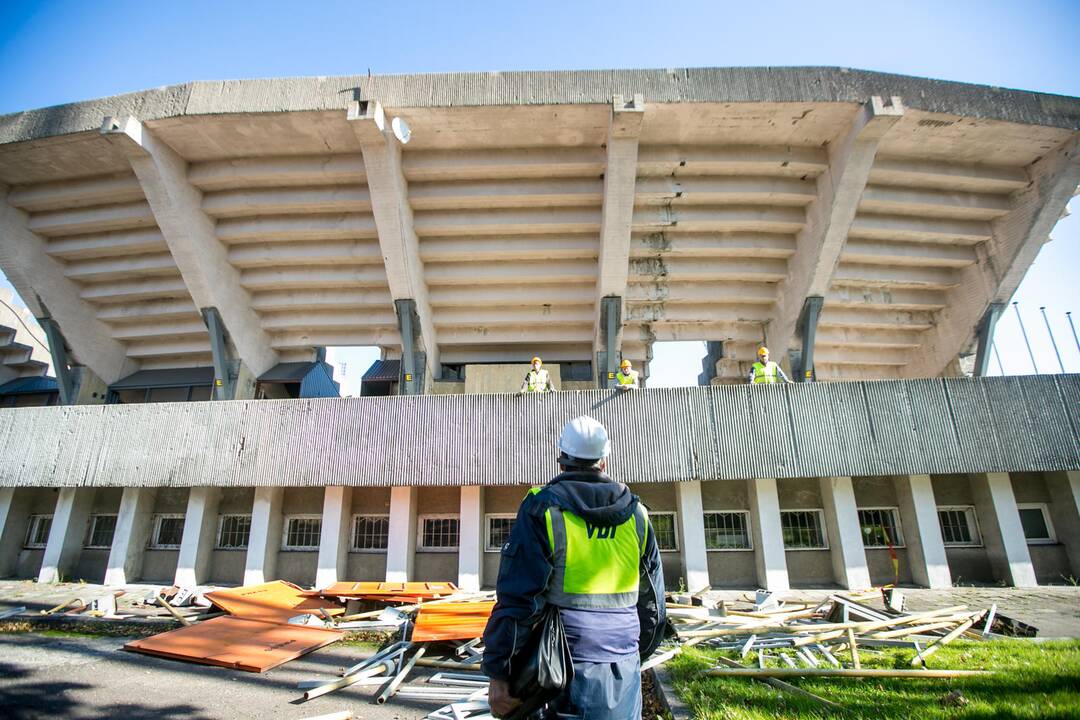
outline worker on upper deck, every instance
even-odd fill
[[[749,376],[749,382],[752,384],[770,384],[780,382],[792,383],[778,364],[769,360],[769,351],[767,347],[761,346],[758,350],[758,354],[759,360],[753,364]]]
[[[605,427],[591,417],[580,416],[565,424],[558,444],[561,473],[543,487],[529,491],[520,507],[507,544],[502,549],[496,589],[497,601],[484,633],[483,671],[490,679],[488,700],[495,717],[504,717],[520,706],[520,699],[510,696],[511,658],[521,651],[548,604],[559,608],[574,668],[570,689],[558,700],[555,717],[597,720],[632,720],[641,718],[640,661],[654,652],[663,635],[666,622],[663,575],[658,545],[645,508],[627,486],[604,474],[610,445]]]
[[[552,392],[556,390],[550,378],[548,371],[542,368],[543,363],[540,357],[533,357],[531,363],[531,368],[525,377],[520,389],[519,393]]]
[[[617,383],[619,390],[640,389],[639,375],[637,371],[633,370],[631,361],[627,359],[623,359],[620,365],[620,369],[616,376]]]

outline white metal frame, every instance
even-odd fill
[[[310,513],[308,514],[294,514],[286,515],[283,520],[281,543],[280,549],[284,551],[307,552],[317,552],[319,549],[319,539],[321,536],[321,529],[322,515],[318,513]],[[318,520],[320,524],[320,529],[319,536],[316,540],[314,545],[293,546],[288,544],[289,529],[290,523],[295,520]]]
[[[153,525],[149,543],[147,547],[152,550],[177,550],[180,546],[180,542],[173,544],[162,544],[158,542],[162,521],[166,519],[185,519],[184,513],[159,513],[153,515]]]
[[[31,514],[28,519],[27,533],[24,539],[23,547],[33,549],[42,549],[46,547],[48,538],[48,533],[46,533],[45,541],[39,543],[31,542],[31,538],[37,534],[36,530],[39,525],[47,519],[51,522],[53,518],[53,514]]]
[[[250,543],[250,535],[252,518],[252,514],[248,513],[225,513],[219,515],[214,547],[215,550],[246,550]],[[248,536],[248,541],[243,545],[232,545],[226,546],[221,543],[226,518],[240,518],[245,517],[249,519]]]
[[[388,550],[390,542],[389,529],[389,514],[371,513],[355,513],[350,517],[349,536],[349,552],[354,553],[379,554],[386,554]],[[356,524],[360,517],[367,518],[385,518],[387,521],[387,547],[381,548],[359,548],[355,546]]]
[[[97,522],[100,518],[109,517],[114,518],[113,537],[115,537],[115,531],[116,525],[114,520],[119,518],[117,513],[97,513],[90,516],[87,527],[87,531],[83,547],[86,549],[107,549],[111,548],[111,539],[109,544],[105,545],[97,545],[91,544],[95,531]]]
[[[819,525],[819,534],[822,540],[823,545],[812,547],[788,547],[785,543],[784,548],[785,551],[801,552],[804,551],[822,551],[831,549],[829,541],[828,530],[826,523],[825,513],[823,508],[781,508],[779,520],[781,534],[783,531],[783,515],[786,513],[812,513],[817,516]]]
[[[967,518],[969,525],[969,533],[973,538],[972,542],[950,542],[945,539],[943,530],[941,526],[940,515],[938,515],[939,530],[942,536],[943,544],[946,547],[983,547],[983,538],[974,505],[944,505],[935,507],[937,513],[944,511],[963,511]]]
[[[417,529],[416,550],[419,552],[436,552],[455,553],[459,551],[461,526],[460,521],[460,515],[456,513],[445,513],[441,514],[430,514],[418,515],[417,520]],[[452,519],[458,522],[458,544],[451,547],[430,547],[424,544],[424,524],[426,520],[444,520],[446,519]]]
[[[486,513],[484,517],[484,534],[485,552],[490,553],[496,553],[501,551],[501,545],[495,548],[491,542],[491,527],[490,520],[495,519],[516,519],[517,513]]]
[[[746,548],[712,548],[708,547],[707,540],[709,529],[705,527],[706,543],[706,552],[751,552],[754,550],[753,535],[751,524],[750,510],[741,509],[710,509],[704,511],[702,521],[704,526],[704,516],[711,514],[737,514],[743,516],[743,521],[746,534],[747,544]]]
[[[680,531],[678,512],[674,511],[655,511],[649,510],[648,515],[651,522],[656,516],[667,515],[672,516],[672,525],[675,547],[673,548],[659,548],[659,543],[656,544],[661,552],[680,552],[680,545],[679,541]],[[655,535],[655,527],[654,532]]]
[[[1052,520],[1047,503],[1040,503],[1017,503],[1018,512],[1021,510],[1028,510],[1037,509],[1041,511],[1047,530],[1049,538],[1025,538],[1028,545],[1048,545],[1057,543],[1056,533],[1052,523]]]
[[[899,508],[895,506],[858,506],[857,513],[863,511],[889,511],[892,515],[894,526],[899,535],[899,543],[894,537],[893,548],[897,549],[906,547],[905,535],[900,515]],[[877,550],[888,549],[888,545],[880,545],[870,546],[865,544],[865,535],[862,535],[862,524],[860,520],[860,533],[863,538],[864,548],[868,550]]]

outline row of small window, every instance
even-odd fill
[[[706,550],[752,550],[748,511],[704,512]],[[828,549],[822,510],[780,511],[781,528],[785,549]],[[859,508],[858,513],[864,546],[868,548],[903,547],[904,541],[897,508]],[[945,546],[978,546],[982,543],[974,508],[970,506],[938,507],[939,522]],[[459,519],[452,515],[430,515],[418,517],[417,545],[419,550],[435,551],[456,549],[459,544]],[[387,549],[390,517],[384,515],[358,515],[353,517],[351,550],[358,551]],[[318,550],[321,533],[321,516],[286,516],[283,530],[282,550]],[[1046,504],[1023,504],[1018,506],[1023,531],[1029,543],[1051,543],[1056,541]],[[251,526],[251,515],[222,515],[219,521],[216,547],[220,549],[242,549],[247,547]],[[183,535],[184,515],[155,515],[149,547],[157,549],[178,549]],[[508,540],[516,517],[511,514],[488,514],[486,518],[485,550],[496,553]],[[652,512],[650,517],[657,544],[661,551],[679,550],[675,512]],[[107,548],[111,546],[117,515],[91,515],[84,547]],[[33,515],[30,519],[25,545],[29,547],[45,547],[51,527],[52,515]]]

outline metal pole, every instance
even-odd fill
[[[1045,311],[1045,306],[1040,306],[1040,312],[1041,312],[1059,365],[1061,371],[1064,375],[1065,371],[1062,361],[1048,318]]]
[[[1071,311],[1067,311],[1065,314],[1068,320],[1074,339],[1074,343],[1076,344],[1078,352],[1080,352],[1080,339],[1077,335],[1076,329],[1072,321]]]
[[[1012,304],[1017,317],[1024,341],[1036,374],[1039,374],[1039,372],[1034,355],[1031,348],[1029,341],[1018,307],[1018,302],[1014,301]]]
[[[999,366],[1000,373],[1003,377],[1005,374],[1004,369],[996,345],[996,343],[992,343],[992,348],[996,359]]]

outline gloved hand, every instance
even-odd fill
[[[488,702],[493,715],[497,718],[501,718],[507,716],[522,704],[521,700],[511,696],[508,681],[492,679],[489,683]]]

